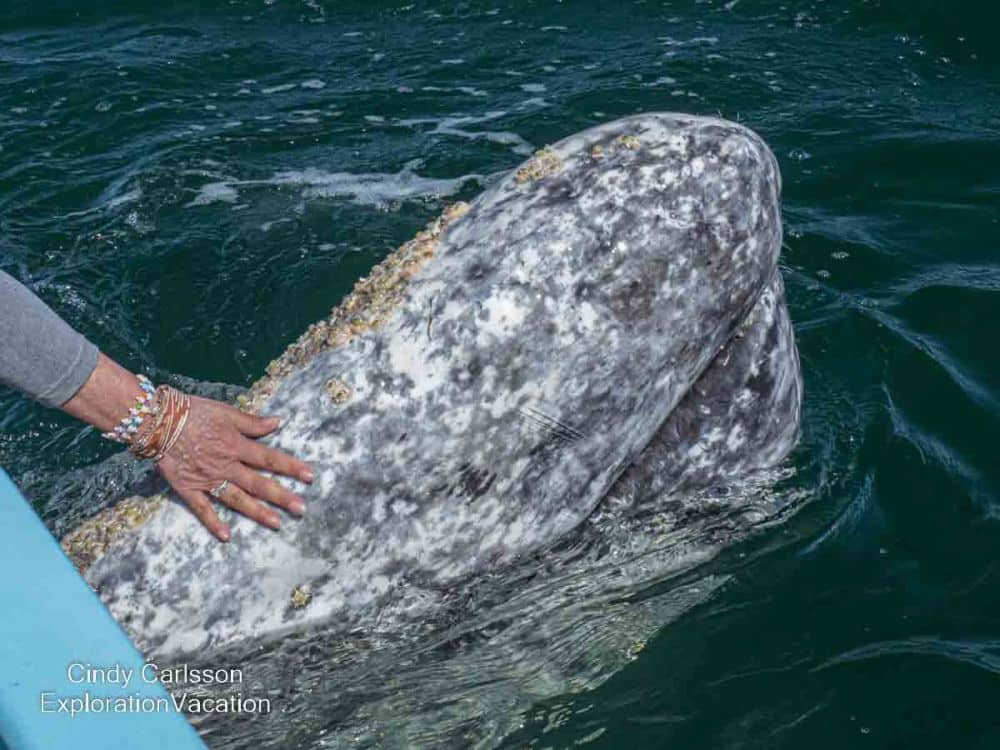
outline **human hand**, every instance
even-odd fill
[[[222,542],[229,541],[230,531],[212,507],[212,492],[225,482],[224,488],[216,497],[220,502],[259,523],[273,529],[280,528],[281,516],[270,505],[278,506],[297,516],[305,514],[305,503],[295,493],[261,474],[261,470],[311,483],[314,477],[308,465],[281,451],[263,445],[255,440],[271,433],[279,427],[280,421],[275,417],[264,418],[246,414],[231,406],[192,395],[186,425],[176,442],[158,463],[160,472],[200,521]]]

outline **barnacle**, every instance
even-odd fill
[[[311,602],[313,595],[311,590],[307,584],[302,584],[295,586],[291,593],[291,602],[294,609],[301,609],[305,607]]]
[[[530,181],[537,181],[559,170],[562,165],[561,159],[551,147],[546,147],[535,152],[532,158],[521,167],[515,174],[515,181],[522,185]]]
[[[326,393],[335,404],[341,405],[347,402],[353,394],[352,389],[341,378],[331,378],[325,384],[324,388]]]
[[[640,139],[634,135],[623,135],[616,139],[616,143],[630,150],[636,150],[640,147],[641,143]]]
[[[102,557],[110,546],[130,531],[142,525],[156,514],[165,505],[165,496],[161,494],[148,498],[137,496],[128,497],[110,508],[106,508],[65,536],[61,542],[61,547],[82,574],[95,562]]]

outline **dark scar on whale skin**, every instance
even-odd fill
[[[174,656],[334,620],[346,628],[404,594],[414,582],[443,587],[541,548],[573,530],[605,502],[640,503],[772,465],[787,455],[797,436],[802,382],[776,260],[781,245],[780,178],[774,157],[756,133],[733,123],[684,115],[646,114],[598,126],[551,145],[470,203],[453,208],[363,278],[327,319],[313,326],[272,364],[242,405],[279,414],[286,424],[268,443],[301,456],[316,468],[317,482],[303,489],[310,515],[273,533],[235,517],[230,545],[213,543],[184,509],[171,501],[111,539],[101,533],[86,578],[146,652]]]

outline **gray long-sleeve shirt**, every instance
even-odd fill
[[[74,330],[33,293],[0,270],[0,384],[17,389],[48,406],[60,406],[74,396],[94,371],[98,360],[98,349],[82,335]]]

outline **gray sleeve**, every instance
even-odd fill
[[[98,359],[98,349],[83,336],[74,330],[34,294],[8,275],[0,271],[0,383],[21,391],[48,406],[60,406],[74,396],[95,370]]]

